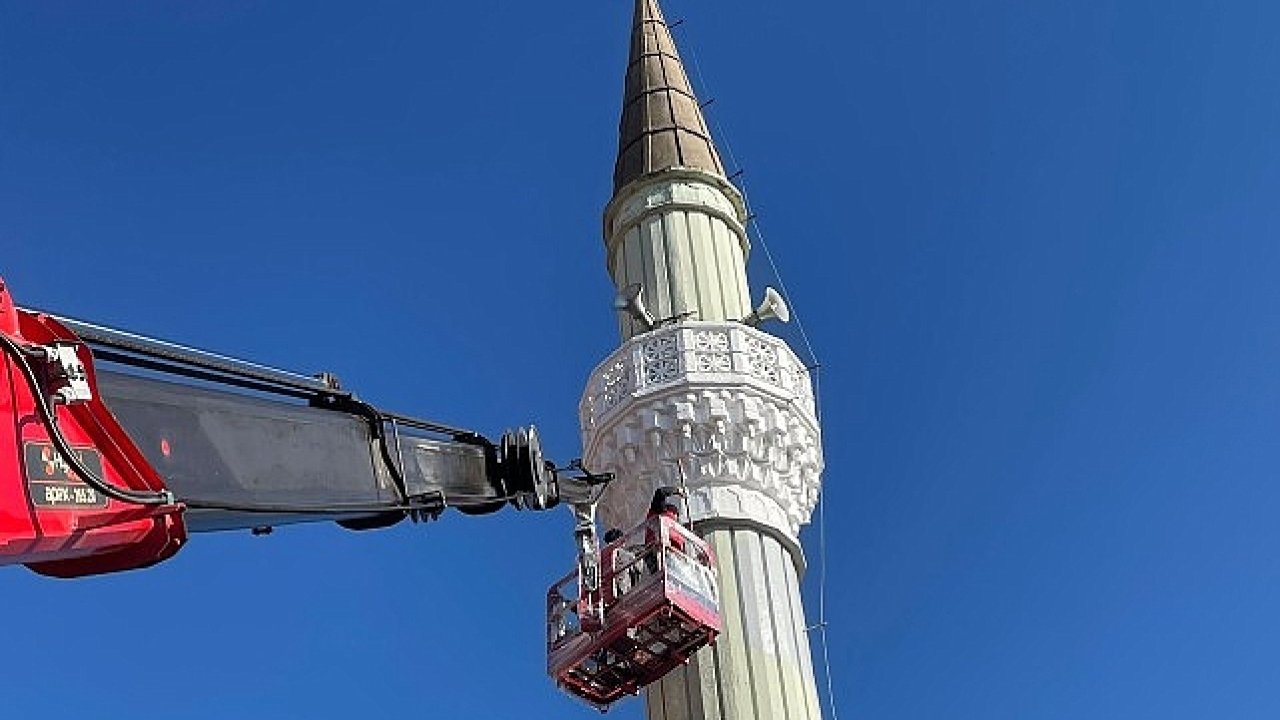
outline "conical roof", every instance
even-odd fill
[[[636,0],[629,61],[626,76],[618,155],[614,176],[615,192],[638,177],[672,167],[694,168],[724,175],[723,166],[657,0]]]

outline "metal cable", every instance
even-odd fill
[[[738,188],[742,195],[745,209],[747,213],[747,226],[754,234],[765,255],[773,275],[783,296],[788,300],[797,329],[813,367],[817,367],[819,363],[817,354],[802,321],[788,288],[765,238],[756,214],[752,207],[744,175],[737,180]],[[718,116],[713,115],[712,119],[715,129],[715,135],[719,137],[732,166],[741,171],[742,167],[738,161]],[[705,91],[707,85],[695,52],[690,51],[690,55],[698,80],[699,87]]]
[[[791,306],[792,316],[810,362],[808,368],[813,379],[815,415],[820,429],[822,425],[822,408],[820,386],[822,366],[784,279],[766,240],[757,216],[752,210],[747,185],[743,178],[739,177],[737,184],[747,213],[747,228],[755,237],[763,251],[780,290]],[[817,624],[812,629],[817,629],[824,670],[825,688],[832,720],[839,720],[831,669],[830,654],[827,630],[829,624],[827,616],[827,549],[825,504],[825,493],[820,493],[817,504],[819,544],[819,584],[818,593],[819,615]],[[713,116],[712,123],[731,163],[740,172],[742,167],[739,163],[719,117]],[[696,54],[691,49],[689,54],[697,77],[699,89],[706,92],[708,86]]]
[[[416,512],[439,512],[451,507],[462,507],[500,502],[511,502],[517,495],[487,496],[460,494],[446,496],[440,493],[440,504],[425,502],[413,502],[383,505],[371,503],[361,503],[301,506],[263,504],[241,504],[179,497],[179,502],[192,509],[265,514],[300,514],[331,515],[361,513]]]
[[[443,510],[443,506],[428,504],[401,504],[389,505],[367,504],[341,504],[309,506],[228,503],[219,501],[188,498],[179,498],[179,502],[193,510],[212,510],[226,512],[254,514],[304,515],[331,515],[399,512],[432,511]]]

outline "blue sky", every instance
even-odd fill
[[[1238,1],[707,3],[667,0],[701,93],[744,175],[765,234],[824,367],[831,660],[842,718],[1270,718],[1280,714],[1280,561],[1278,535],[1280,276],[1280,50],[1275,3]],[[242,1],[197,3],[2,2],[0,16],[0,268],[22,302],[299,370],[332,370],[374,403],[486,431],[537,421],[556,458],[578,455],[575,405],[587,373],[616,343],[598,227],[609,193],[630,3],[275,3]],[[5,712],[140,718],[351,717],[374,712],[448,718],[591,717],[542,676],[542,592],[571,562],[569,516],[510,513],[358,535],[321,525],[275,533],[201,536],[169,564],[141,573],[64,583],[9,569],[0,575],[8,616],[0,674]],[[759,251],[752,265],[756,292],[773,279]],[[805,578],[812,616],[818,577]],[[642,716],[634,701],[616,716]]]

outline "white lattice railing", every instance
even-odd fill
[[[813,415],[814,401],[809,372],[783,340],[739,323],[691,321],[649,332],[627,341],[593,371],[580,406],[580,417],[584,431],[589,431],[599,426],[625,401],[680,383],[732,386],[749,385],[797,404],[802,412]]]

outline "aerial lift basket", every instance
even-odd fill
[[[713,551],[705,542],[669,516],[658,514],[601,550],[599,589],[585,590],[576,570],[554,585],[547,594],[548,672],[561,688],[603,711],[617,699],[634,694],[688,661],[695,652],[713,642],[722,628]]]

